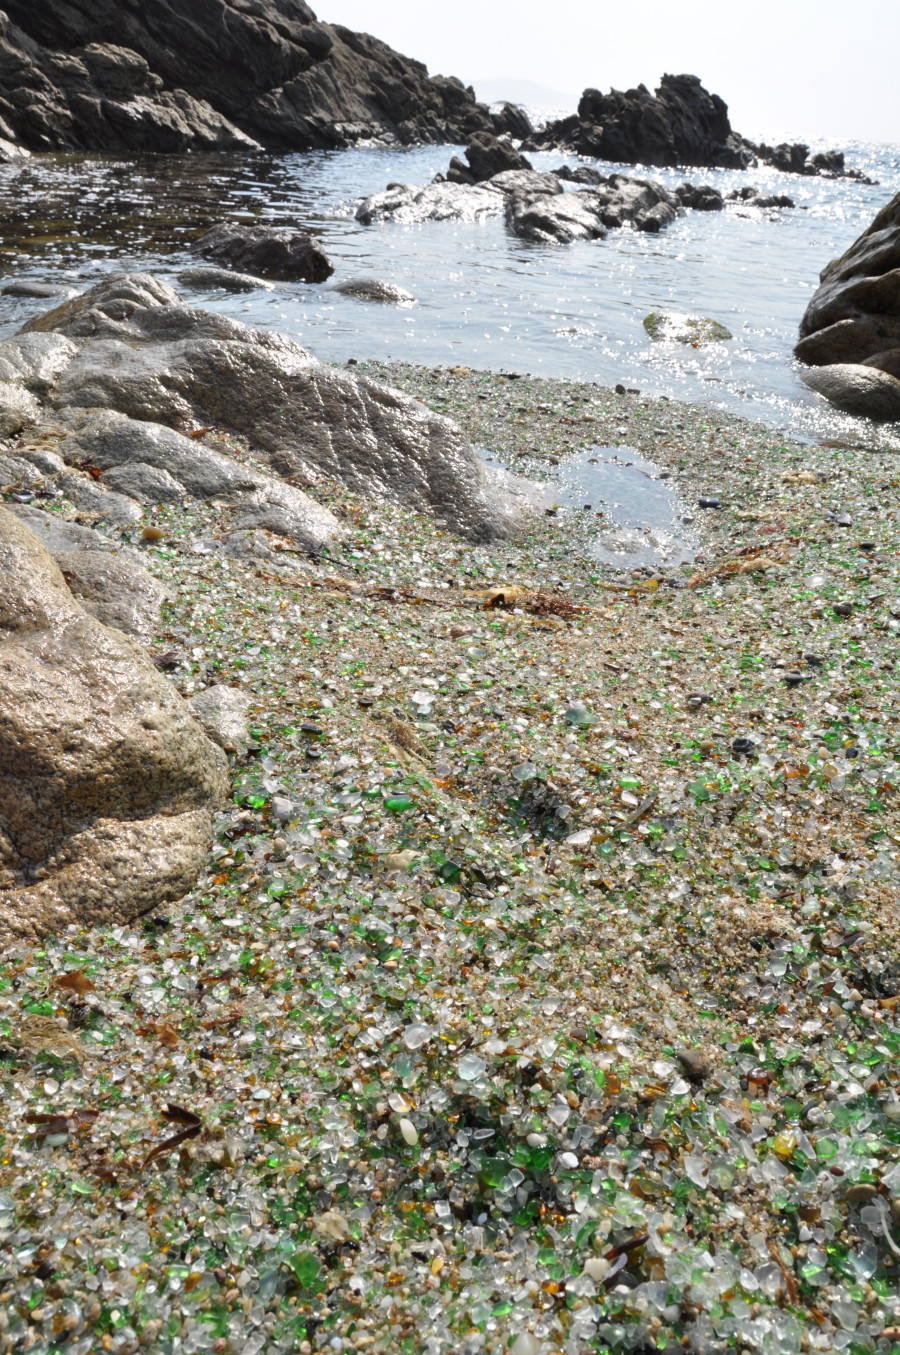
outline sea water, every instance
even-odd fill
[[[341,295],[329,285],[287,284],[239,295],[214,290],[191,293],[191,300],[254,325],[282,329],[324,361],[376,359],[480,367],[638,387],[643,394],[688,400],[745,414],[800,437],[900,446],[900,431],[840,414],[803,386],[792,352],[800,319],[826,262],[843,252],[900,187],[900,146],[843,145],[848,164],[877,182],[792,176],[765,168],[742,171],[640,169],[547,152],[531,156],[536,169],[581,163],[676,184],[708,182],[726,194],[745,185],[793,197],[797,208],[767,211],[741,203],[716,213],[688,212],[658,236],[617,229],[602,241],[564,246],[527,244],[508,233],[501,217],[476,223],[362,226],[354,216],[359,200],[395,181],[423,185],[446,166],[459,147],[371,148],[287,155],[151,156],[136,158],[52,154],[0,167],[3,273],[7,280],[39,280],[82,289],[112,270],[151,270],[176,284],[180,270],[198,261],[186,253],[191,239],[219,219],[259,221],[317,232],[336,269],[332,283],[357,276],[397,282],[417,299],[411,306],[386,306]],[[699,347],[651,342],[641,321],[659,307],[704,314],[722,322],[734,336],[728,342]],[[0,336],[7,335],[49,302],[0,297]]]

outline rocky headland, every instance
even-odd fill
[[[463,141],[479,131],[523,129],[514,109],[496,119],[456,77],[430,77],[424,65],[401,55],[374,37],[320,22],[303,0],[195,0],[189,5],[163,0],[107,4],[89,0],[9,0],[0,17],[0,152],[60,150],[185,152],[203,150],[242,151],[341,147],[372,139],[399,143]]]
[[[585,89],[575,114],[553,122],[524,140],[526,150],[572,149],[577,153],[613,162],[662,167],[716,167],[742,170],[763,163],[786,172],[805,175],[842,175],[847,173],[841,152],[818,153],[810,157],[809,148],[801,143],[782,143],[775,147],[752,142],[732,129],[725,100],[705,89],[697,75],[664,75],[654,95],[644,84],[626,91],[612,89],[607,95],[595,89]]]

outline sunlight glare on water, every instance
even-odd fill
[[[689,212],[659,236],[613,230],[603,242],[537,247],[510,236],[499,217],[476,223],[362,226],[353,215],[359,199],[395,181],[424,184],[446,166],[456,147],[382,148],[276,156],[144,157],[133,162],[109,157],[52,155],[0,167],[5,276],[85,288],[107,271],[150,270],[172,281],[190,261],[186,246],[219,219],[255,219],[318,232],[335,266],[334,282],[360,276],[396,282],[417,297],[412,306],[387,307],[340,295],[329,285],[277,284],[272,290],[247,293],[192,292],[189,299],[245,321],[289,333],[324,361],[373,358],[437,365],[454,363],[639,387],[643,393],[711,404],[790,430],[794,436],[900,444],[900,435],[833,411],[801,384],[791,351],[800,319],[823,266],[846,248],[900,186],[900,147],[846,146],[847,164],[878,180],[878,185],[785,175],[773,170],[647,172],[668,184],[709,182],[726,193],[747,184],[794,197],[797,209],[765,212],[737,203],[718,213]],[[641,323],[648,312],[660,308],[697,312],[720,321],[734,334],[732,341],[700,347],[650,341]],[[48,303],[1,297],[0,334],[7,335]],[[544,153],[532,157],[536,168],[549,169],[577,157]]]

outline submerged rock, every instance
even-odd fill
[[[0,508],[0,939],[32,941],[70,925],[110,925],[123,923],[189,891],[205,858],[211,833],[212,811],[226,793],[223,759],[189,715],[177,694],[134,643],[89,615],[67,587],[64,576],[40,542],[16,516]]]
[[[310,234],[261,225],[248,226],[239,223],[225,222],[215,226],[191,245],[191,251],[211,260],[224,268],[233,268],[243,274],[254,274],[266,279],[320,283],[330,277],[334,269],[317,240]]]
[[[337,283],[332,289],[342,294],[362,300],[388,304],[412,304],[416,298],[408,291],[396,284],[368,278],[354,278]]]
[[[733,338],[732,333],[722,324],[708,317],[671,311],[654,311],[647,315],[642,324],[652,340],[697,345],[726,341]]]
[[[199,266],[183,270],[178,275],[178,282],[185,287],[199,290],[218,289],[237,293],[262,289],[271,290],[272,283],[260,277],[223,268]]]

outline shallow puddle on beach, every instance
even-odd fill
[[[568,509],[603,516],[594,519],[601,528],[592,542],[592,552],[601,563],[621,568],[674,566],[693,559],[700,545],[688,526],[693,516],[668,479],[668,473],[627,445],[595,446],[565,460],[558,468],[557,479],[548,485],[553,502]]]

